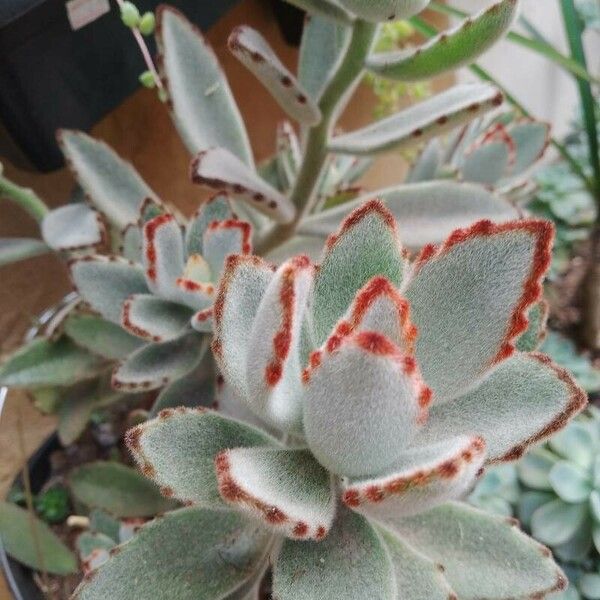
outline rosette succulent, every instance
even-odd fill
[[[230,256],[215,299],[213,349],[231,405],[239,404],[238,419],[209,410],[169,409],[129,432],[126,440],[143,473],[157,481],[165,494],[191,505],[147,526],[81,586],[77,598],[146,596],[152,590],[180,598],[252,597],[270,561],[273,565],[273,595],[278,598],[434,598],[529,597],[562,589],[566,581],[544,548],[527,538],[510,522],[452,502],[468,492],[486,465],[516,459],[530,444],[547,437],[586,405],[585,395],[567,373],[541,354],[515,351],[516,340],[527,330],[527,314],[539,299],[542,279],[550,261],[552,226],[542,221],[523,220],[497,226],[486,220],[452,234],[440,247],[427,246],[413,262],[403,250],[393,216],[380,202],[372,200],[353,212],[328,242],[319,266],[299,255],[276,267],[255,256]],[[145,564],[143,581],[126,579],[135,564]],[[162,552],[150,554],[157,543]]]

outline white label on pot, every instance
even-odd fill
[[[109,0],[67,0],[66,5],[67,15],[72,29],[77,30],[87,25],[110,11]]]

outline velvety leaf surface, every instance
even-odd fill
[[[114,371],[112,381],[113,385],[116,389],[131,390],[148,390],[158,388],[185,375],[195,368],[207,350],[202,334],[195,332],[189,332],[171,341],[146,345],[132,354]]]
[[[446,31],[421,46],[384,54],[375,54],[368,59],[367,65],[370,70],[380,75],[393,79],[405,81],[416,81],[432,77],[443,72],[471,63],[482,53],[492,46],[510,27],[515,17],[518,4],[518,0],[501,0],[472,18],[468,18],[452,30]]]
[[[42,236],[47,245],[57,251],[67,251],[78,250],[102,245],[106,239],[107,235],[106,227],[99,213],[91,209],[83,203],[74,203],[52,210],[46,215],[41,224],[41,230]]]
[[[156,481],[167,495],[173,496],[183,501],[190,501],[208,507],[222,508],[224,505],[218,490],[215,463],[216,456],[224,450],[240,447],[269,446],[277,445],[274,439],[256,428],[209,411],[185,409],[166,409],[157,418],[128,431],[127,443],[142,472]]]
[[[45,243],[37,239],[21,238],[0,238],[0,267],[15,262],[47,253],[51,250]]]
[[[225,260],[229,255],[238,254],[250,254],[252,250],[251,237],[252,233],[251,226],[246,222],[233,219],[225,221],[213,222],[204,233],[203,240],[203,249],[202,254],[210,266],[211,273],[214,281],[218,281],[223,271]]]
[[[151,481],[133,469],[117,462],[105,462],[99,461],[86,464],[77,468],[70,473],[69,482],[70,488],[75,498],[90,508],[101,509],[117,517],[149,517],[176,508],[178,504],[162,496],[158,487]]]
[[[329,336],[338,320],[342,317],[349,307],[357,291],[366,283],[376,275],[382,275],[388,278],[393,285],[399,286],[403,278],[406,266],[394,219],[381,203],[374,200],[365,204],[347,217],[337,234],[330,236],[315,280],[313,304],[313,331],[315,346],[320,346]]]
[[[405,294],[411,305],[412,317],[419,331],[415,353],[425,379],[433,390],[438,403],[455,398],[474,386],[491,367],[513,354],[515,338],[526,329],[528,323],[523,313],[541,296],[541,281],[549,265],[553,234],[552,225],[548,222],[523,220],[496,226],[488,221],[481,221],[468,229],[455,231],[441,247],[426,247],[417,260],[411,279],[407,282]]]
[[[419,426],[425,420],[429,389],[423,384],[413,358],[403,353],[383,335],[372,332],[364,332],[342,338],[333,344],[329,343],[305,378],[304,403],[304,426],[306,439],[311,450],[319,462],[336,474],[351,476],[363,476],[382,472],[396,461],[418,432]]]
[[[396,582],[396,593],[395,600],[404,600],[408,598],[412,600],[450,600],[455,596],[444,576],[441,567],[409,546],[403,539],[387,530],[380,530],[381,535],[392,561]]]
[[[317,598],[373,598],[379,600],[395,600],[396,596],[393,565],[381,537],[364,517],[345,509],[340,509],[332,530],[326,538],[319,542],[308,542],[285,540],[273,570],[273,595],[280,600],[313,600]]]
[[[353,509],[377,520],[383,520],[388,517],[407,516],[418,513],[450,500],[459,499],[473,487],[477,475],[485,460],[485,444],[482,438],[464,436],[437,441],[429,446],[413,448],[405,452],[382,476],[362,479],[353,479],[343,483],[343,501]]]
[[[156,198],[155,194],[142,179],[132,165],[121,158],[103,142],[95,140],[82,132],[65,130],[58,132],[58,140],[68,165],[74,173],[79,183],[95,207],[108,218],[111,223],[122,229],[128,224],[137,221],[139,209],[146,198]]]
[[[75,287],[85,301],[105,318],[120,325],[122,304],[132,294],[148,292],[143,270],[141,266],[115,256],[108,257],[98,255],[74,260],[70,265],[71,277]]]
[[[194,154],[212,147],[222,147],[228,150],[249,166],[253,166],[252,152],[244,124],[226,78],[214,53],[198,29],[174,8],[165,6],[157,12],[156,38],[160,53],[159,63],[163,80],[168,91],[175,124],[190,153]]]
[[[442,164],[443,160],[443,150],[441,142],[439,138],[434,138],[427,144],[416,160],[406,178],[406,183],[414,183],[428,181],[435,179],[439,168]]]
[[[527,172],[530,167],[542,158],[550,142],[550,124],[537,121],[522,121],[514,124],[508,128],[508,133],[515,146],[515,159],[510,172],[510,177],[512,178]]]
[[[355,155],[368,155],[400,149],[408,145],[419,144],[449,131],[498,106],[502,101],[502,96],[494,86],[483,83],[474,83],[454,86],[448,90],[400,111],[389,117],[377,121],[361,129],[334,137],[328,146],[331,151],[337,153],[349,153]]]
[[[77,345],[93,353],[111,360],[123,359],[141,346],[143,342],[125,331],[117,325],[98,316],[83,314],[69,315],[64,324],[65,334]]]
[[[51,530],[46,524],[30,514],[25,510],[11,503],[5,502],[0,502],[0,536],[3,548],[8,554],[20,562],[36,570],[42,570],[59,575],[68,575],[77,571],[77,560],[75,556]],[[35,538],[33,533],[35,527]]]
[[[295,77],[285,66],[261,34],[248,26],[238,26],[229,37],[228,46],[230,50],[256,77],[265,87],[285,112],[291,117],[303,125],[314,126],[321,120],[321,112],[318,106],[301,86]]]
[[[359,0],[339,0],[339,4],[362,19],[373,22],[391,21],[405,19],[418,13],[425,8],[430,0],[371,0],[367,2]]]
[[[528,326],[526,330],[517,341],[516,346],[517,349],[524,352],[530,352],[538,349],[546,337],[546,329],[549,310],[549,305],[544,299],[531,307],[527,316],[528,320]]]
[[[0,384],[10,387],[21,387],[30,388],[56,386],[67,386],[96,375],[106,365],[105,361],[91,354],[86,350],[77,346],[65,337],[55,341],[44,338],[37,338],[25,344],[5,360],[0,367]]]
[[[210,188],[220,190],[225,190],[251,205],[255,209],[278,222],[285,223],[289,222],[294,218],[295,208],[291,201],[265,181],[260,178],[256,173],[225,148],[213,148],[199,153],[193,161],[191,167],[192,181]]]
[[[448,181],[436,181],[392,187],[376,191],[340,206],[309,217],[299,226],[299,234],[319,236],[323,239],[338,228],[340,223],[354,210],[375,197],[381,200],[395,217],[402,242],[409,249],[418,249],[429,243],[441,243],[456,229],[466,227],[481,219],[488,219],[500,223],[519,217],[517,210],[504,199],[479,186],[471,184]]]
[[[515,459],[522,455],[530,445],[550,436],[566,424],[569,418],[584,408],[587,399],[585,394],[575,383],[568,373],[551,362],[543,354],[519,354],[500,364],[478,388],[448,403],[436,404],[431,407],[428,421],[421,435],[421,443],[431,443],[442,436],[472,434],[480,435],[486,441],[488,460]]]
[[[130,542],[120,547],[120,551],[79,587],[73,598],[79,600],[105,600],[109,598],[116,600],[154,600],[158,598],[176,598],[180,600],[213,600],[217,598],[226,598],[251,577],[262,561],[269,533],[237,514],[220,511],[211,511],[194,507],[174,511],[145,525]],[[131,574],[143,572],[143,576],[136,577]]]
[[[511,155],[511,149],[504,141],[493,141],[484,144],[477,148],[467,156],[461,168],[461,172],[462,178],[466,181],[492,186],[498,181],[508,172]]]
[[[212,222],[229,220],[234,217],[228,196],[225,194],[217,194],[201,205],[191,217],[186,228],[186,248],[188,256],[195,254],[202,254],[203,246],[203,236],[209,226]]]
[[[394,527],[405,542],[417,551],[444,567],[444,576],[460,600],[475,600],[483,598],[490,598],[506,600],[544,595],[566,585],[566,579],[556,566],[549,552],[541,545],[521,532],[517,526],[504,518],[490,515],[465,504],[449,503],[424,513],[395,522]]]
[[[238,448],[221,452],[216,459],[217,477],[222,498],[233,507],[246,512],[251,516],[265,521],[265,525],[291,538],[320,540],[327,534],[334,518],[335,508],[335,499],[331,477],[327,471],[317,463],[309,451],[267,448]]]
[[[257,311],[250,336],[246,361],[247,369],[248,401],[255,412],[280,429],[302,431],[301,373],[304,366],[300,352],[301,332],[314,275],[314,266],[306,257],[298,256],[284,263],[275,273],[264,294]]]

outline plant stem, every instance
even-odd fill
[[[597,203],[600,207],[600,160],[594,96],[589,82],[578,76],[577,81],[584,118],[585,128],[588,140],[589,161],[593,172],[593,192]],[[583,31],[583,24],[572,0],[561,0],[563,19],[572,57],[583,69],[587,70],[587,63],[582,39]],[[600,210],[596,221],[600,223]]]
[[[362,77],[365,61],[370,50],[376,33],[376,25],[358,20],[353,23],[351,37],[344,55],[335,73],[328,83],[319,102],[322,118],[319,124],[309,130],[299,171],[290,195],[291,200],[297,208],[297,215],[290,224],[273,228],[259,243],[259,253],[265,253],[292,237],[298,225],[312,210],[318,200],[318,187],[329,153],[327,147],[332,130],[339,116]]]
[[[22,208],[37,221],[40,223],[49,211],[45,203],[36,195],[34,191],[28,188],[22,187],[14,183],[0,175],[0,196],[4,196]]]

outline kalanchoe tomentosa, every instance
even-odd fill
[[[411,263],[401,246],[394,219],[380,202],[372,201],[353,212],[328,242],[320,266],[299,255],[276,268],[256,256],[230,256],[214,305],[215,331],[213,350],[227,386],[262,429],[208,410],[170,409],[128,432],[128,443],[143,472],[161,485],[164,492],[192,505],[148,526],[80,588],[78,598],[145,596],[153,588],[180,598],[245,597],[261,580],[269,556],[273,564],[273,593],[278,599],[357,598],[526,598],[561,589],[566,581],[546,551],[507,521],[449,501],[463,497],[486,464],[518,458],[529,444],[549,436],[585,405],[585,395],[567,374],[541,354],[515,352],[516,339],[528,328],[526,314],[540,297],[542,279],[549,263],[553,227],[544,221],[521,220],[497,226],[486,220],[454,233],[439,247],[429,246]],[[138,562],[151,570],[134,587],[124,576]],[[158,579],[167,562],[178,565],[167,587]],[[159,557],[148,554],[156,542],[164,546]],[[185,549],[174,544],[186,532]],[[224,551],[229,558],[223,563],[217,557]]]

